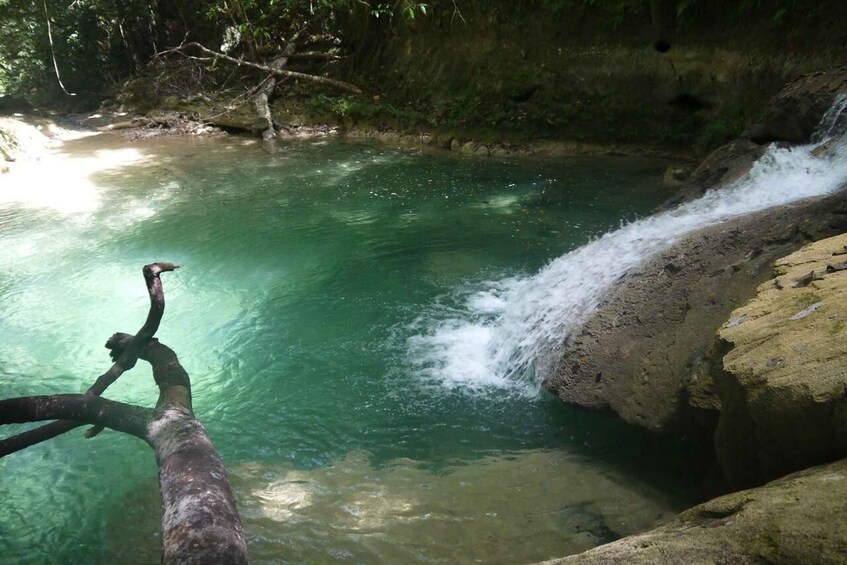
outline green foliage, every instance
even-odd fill
[[[9,92],[36,102],[69,102],[87,98],[95,102],[111,84],[117,84],[145,67],[159,51],[174,47],[187,40],[199,42],[215,49],[223,49],[233,56],[262,61],[280,51],[294,35],[314,41],[335,44],[339,41],[339,20],[356,11],[373,16],[389,13],[403,20],[412,20],[429,14],[429,4],[416,0],[396,0],[393,4],[374,0],[187,0],[179,2],[163,2],[155,0],[46,0],[53,34],[55,58],[65,85],[79,96],[72,100],[62,92],[55,77],[42,0],[0,0],[0,16],[5,32],[0,38],[0,92]]]
[[[626,19],[632,15],[642,13],[647,3],[641,0],[537,0],[540,5],[557,17],[564,17],[577,15],[589,10],[596,11],[602,14],[611,28],[615,29],[622,25]]]
[[[372,100],[359,96],[332,96],[321,93],[312,98],[309,103],[309,109],[315,114],[330,114],[340,121],[364,122],[368,123],[374,121],[391,122],[398,127],[408,127],[420,124],[427,123],[427,116],[417,110],[400,108],[390,103]]]
[[[98,97],[105,84],[133,69],[138,58],[139,45],[143,40],[139,31],[150,19],[146,1],[132,0],[116,3],[93,0],[78,0],[71,2],[48,0],[46,4],[52,26],[53,51],[50,47],[44,3],[19,0],[3,0],[0,4],[0,21],[4,22],[4,34],[0,38],[0,87],[4,91],[25,97],[37,103],[59,101],[76,103]],[[77,94],[77,98],[71,99],[60,90],[53,66],[53,54],[67,89]]]
[[[800,16],[820,7],[821,3],[814,0],[741,0],[736,7],[737,13],[741,16],[747,17],[756,15],[769,17],[771,21],[778,25],[782,24],[792,17]],[[687,25],[698,10],[715,9],[714,5],[704,0],[675,0],[675,11],[678,25]]]
[[[389,3],[380,2],[374,5],[370,9],[370,14],[377,18],[384,16],[388,16],[389,18],[393,18],[394,14],[399,11],[407,20],[414,20],[417,15],[427,15],[428,4],[413,0],[401,0],[393,4]]]
[[[739,117],[723,117],[708,122],[702,126],[694,137],[693,144],[696,149],[703,152],[716,148],[734,139],[740,135],[743,130],[743,120]]]

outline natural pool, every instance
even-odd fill
[[[534,272],[550,260],[651,209],[666,196],[657,164],[618,158],[570,160],[554,164],[455,158],[324,141],[280,144],[273,149],[239,139],[166,139],[128,144],[99,136],[66,143],[22,185],[0,184],[0,376],[4,396],[82,391],[110,364],[102,344],[113,331],[135,331],[148,308],[139,267],[155,259],[179,262],[184,268],[163,278],[168,306],[158,338],[176,350],[192,378],[196,409],[227,464],[245,523],[252,559],[257,562],[529,562],[575,552],[647,527],[686,504],[681,481],[650,465],[638,433],[607,417],[570,410],[525,379],[490,375],[470,351],[477,336],[449,324],[468,297],[491,283]],[[78,431],[0,461],[0,561],[19,563],[158,562],[158,498],[152,452],[137,440],[109,431],[87,442]],[[157,396],[148,367],[141,364],[108,391],[108,397],[150,406]]]

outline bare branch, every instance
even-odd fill
[[[160,394],[156,409],[164,409],[166,405],[186,408],[190,414],[193,414],[190,380],[187,373],[179,362],[177,356],[173,350],[153,338],[147,342],[140,353],[139,358],[148,362],[152,365],[154,379],[160,390]],[[120,356],[132,339],[133,335],[122,333],[115,333],[107,342],[106,347],[110,349],[113,358]]]
[[[162,563],[170,565],[193,563],[222,563],[240,565],[249,563],[241,521],[223,463],[201,423],[193,416],[190,380],[174,352],[152,336],[158,328],[164,308],[164,297],[159,274],[177,268],[170,263],[156,263],[143,268],[152,304],[147,320],[137,335],[117,333],[110,337],[106,345],[117,366],[127,362],[134,364],[140,357],[151,364],[155,381],[161,391],[156,409],[147,409],[108,400],[91,393],[28,397],[0,400],[0,424],[29,422],[61,418],[54,425],[70,422],[74,425],[87,423],[127,433],[145,440],[155,451],[163,507],[162,526]]]
[[[291,59],[302,60],[340,60],[341,56],[335,54],[320,52],[301,52],[299,53],[295,53],[289,56]]]
[[[57,419],[74,421],[77,425],[94,424],[130,434],[143,439],[146,435],[146,423],[155,415],[153,410],[113,401],[96,396],[85,394],[62,394],[64,395],[32,396],[0,400],[0,424],[22,423]]]
[[[184,49],[193,48],[197,49],[204,53],[216,58],[228,61],[236,65],[249,67],[264,71],[275,75],[295,78],[332,86],[347,91],[359,94],[362,90],[353,84],[324,77],[277,68],[267,65],[252,62],[237,58],[211,50],[196,42],[189,42],[168,50],[157,53],[157,56],[161,56],[180,52]]]
[[[164,310],[164,295],[159,275],[163,272],[175,270],[178,266],[171,263],[153,263],[144,267],[143,272],[150,299],[150,307],[147,318],[144,324],[109,370],[102,374],[90,388],[86,391],[86,395],[99,396],[119,377],[126,371],[134,367],[144,344],[152,338],[159,326]],[[15,452],[65,433],[83,424],[83,422],[71,420],[53,422],[42,427],[7,438],[0,441],[0,458]],[[101,429],[98,425],[87,432],[88,438],[96,435]]]
[[[161,391],[154,416],[150,421],[147,440],[156,453],[164,511],[162,525],[163,563],[247,563],[247,554],[241,522],[223,465],[204,428],[195,418],[192,409],[190,380],[173,350],[152,338],[142,348],[140,357],[151,364],[155,381]],[[130,334],[116,333],[106,342],[113,356],[121,356],[134,338]]]

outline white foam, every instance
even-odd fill
[[[420,332],[408,340],[410,361],[419,376],[452,389],[505,389],[521,394],[536,390],[546,368],[538,365],[543,356],[564,341],[572,329],[583,323],[596,308],[615,281],[656,254],[667,249],[685,234],[744,215],[808,198],[827,195],[839,190],[847,183],[847,139],[829,137],[834,132],[843,136],[847,96],[840,96],[819,127],[815,143],[795,148],[769,147],[747,175],[725,188],[708,192],[700,198],[672,210],[630,223],[552,261],[533,276],[484,283],[477,293],[459,293],[460,307],[446,312],[442,309],[417,322]]]

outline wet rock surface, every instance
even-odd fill
[[[685,433],[693,423],[710,433],[715,428],[721,403],[712,378],[721,372],[725,346],[715,339],[716,333],[734,310],[756,295],[756,287],[772,277],[773,262],[807,243],[847,231],[847,201],[842,193],[816,200],[808,200],[743,216],[683,237],[670,248],[620,280],[588,320],[571,333],[554,368],[543,385],[567,403],[589,408],[614,411],[626,421],[655,431]],[[812,74],[788,84],[773,100],[762,127],[776,128],[778,109],[802,122],[802,135],[778,138],[806,142],[837,94],[847,90],[847,65]],[[748,136],[728,144],[714,152],[691,174],[683,189],[662,207],[666,210],[699,197],[709,190],[724,190],[750,170],[766,148]],[[832,149],[822,145],[818,150],[825,153]],[[777,476],[766,474],[759,481]]]
[[[753,126],[742,133],[742,137],[761,144],[777,141],[796,143],[805,143],[809,141],[821,117],[831,104],[835,94],[847,92],[847,65],[842,65],[802,77],[786,85],[769,103],[765,117],[759,124]]]

